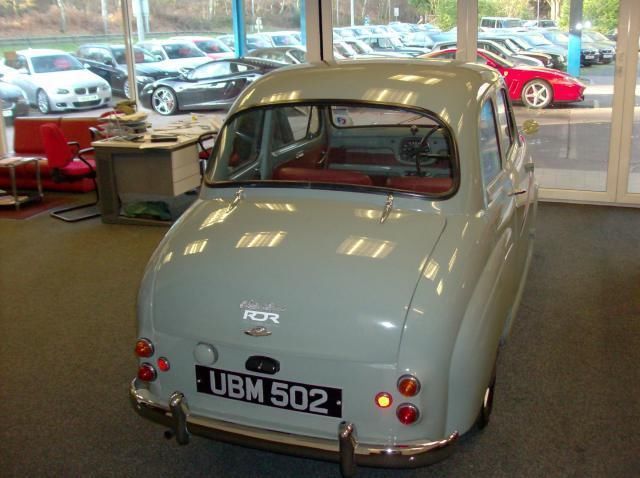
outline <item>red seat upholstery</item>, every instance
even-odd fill
[[[354,171],[335,170],[327,169],[311,169],[287,167],[277,169],[274,173],[274,179],[282,180],[299,181],[327,182],[332,183],[342,183],[362,185],[373,185],[370,177],[362,173]]]
[[[13,148],[15,153],[26,155],[39,155],[43,153],[44,149],[40,133],[40,126],[49,123],[60,124],[61,118],[59,117],[33,118],[25,117],[19,117],[14,119],[14,141]]]
[[[91,142],[90,127],[98,124],[98,119],[94,117],[77,117],[63,118],[51,115],[46,117],[20,117],[15,119],[14,126],[14,152],[15,156],[40,157],[45,156],[45,152],[40,129],[43,124],[51,123],[59,125],[66,137],[76,140],[79,144],[80,149],[89,147]],[[43,158],[39,161],[41,176],[41,183],[44,190],[82,192],[88,192],[95,189],[94,183],[88,178],[79,178],[71,182],[63,182],[55,181],[52,177],[52,172],[47,160]],[[17,188],[22,189],[36,189],[36,167],[34,163],[30,163],[15,170]],[[0,188],[5,189],[11,186],[11,182],[8,169],[0,169]],[[90,153],[82,154],[86,160],[92,157]]]
[[[73,222],[98,216],[97,208],[98,200],[98,192],[95,177],[95,162],[83,156],[87,153],[92,152],[93,148],[81,149],[78,142],[68,142],[60,127],[53,123],[47,123],[40,127],[41,136],[50,171],[54,181],[67,182],[89,178],[93,181],[96,192],[96,198],[95,202],[58,210],[51,212],[51,216],[68,222]],[[64,215],[63,213],[81,209],[88,209],[87,213],[80,215]],[[72,147],[76,148],[75,152]]]
[[[452,188],[453,184],[452,178],[446,177],[432,177],[410,176],[402,176],[400,177],[390,177],[387,179],[386,186],[391,188],[426,193],[430,193],[434,194],[447,192]]]

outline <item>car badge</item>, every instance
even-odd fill
[[[269,336],[273,333],[265,327],[263,326],[258,326],[251,328],[244,331],[245,334],[250,336],[257,337]]]
[[[249,320],[257,322],[271,322],[279,325],[280,313],[287,309],[272,303],[262,304],[252,300],[243,300],[240,305],[240,309],[243,310],[243,320]]]

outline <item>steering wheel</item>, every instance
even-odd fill
[[[433,154],[429,154],[430,152],[428,141],[429,139],[434,133],[442,128],[441,126],[436,126],[431,129],[425,133],[418,144],[414,148],[412,155],[416,165],[417,176],[423,176],[421,169],[421,161],[425,158],[429,159],[433,159],[433,161],[426,164],[431,164],[436,161],[439,155]]]

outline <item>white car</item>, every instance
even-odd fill
[[[413,468],[445,458],[460,435],[488,424],[496,381],[496,359],[515,319],[532,251],[537,193],[533,164],[517,125],[501,73],[487,66],[430,60],[388,59],[287,66],[254,80],[234,102],[218,135],[198,199],[165,236],[146,268],[138,299],[137,377],[131,382],[130,397],[138,413],[169,428],[182,445],[195,435],[283,453],[339,461],[344,476],[353,476],[356,465]]]
[[[29,49],[16,52],[15,57],[7,59],[6,64],[17,71],[6,76],[6,80],[22,88],[26,94],[29,103],[37,107],[42,114],[58,111],[89,109],[109,105],[112,94],[110,85],[103,79],[85,68],[77,58],[61,50],[45,49]]]
[[[192,41],[174,40],[150,40],[152,41],[139,42],[136,46],[146,49],[154,55],[157,60],[163,62],[168,68],[177,69],[183,68],[188,69],[194,68],[204,63],[211,61],[211,58],[197,47]]]

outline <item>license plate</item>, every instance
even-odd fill
[[[3,110],[2,115],[4,117],[11,117],[12,115],[12,110],[8,109],[10,110]]]
[[[342,389],[273,379],[269,377],[258,376],[195,365],[197,391],[205,394],[277,408],[306,413],[334,417],[342,417]]]
[[[585,59],[592,59],[595,57],[592,55],[585,55]]]
[[[611,54],[603,54],[603,58],[611,58],[614,56]]]
[[[98,100],[100,96],[96,95],[88,95],[86,96],[82,96],[78,98],[78,101],[85,102]]]

